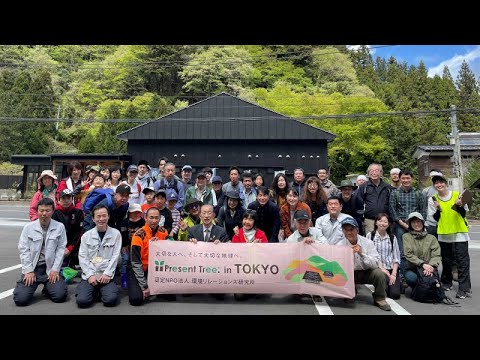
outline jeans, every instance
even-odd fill
[[[121,253],[121,258],[120,273],[123,274],[127,274],[127,266],[130,259],[130,249],[131,248],[127,247],[127,250],[123,251],[125,250],[122,248]]]

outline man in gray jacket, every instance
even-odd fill
[[[64,280],[59,274],[63,260],[67,239],[65,227],[62,223],[51,219],[54,209],[54,201],[49,198],[44,198],[38,202],[36,209],[39,215],[38,219],[25,225],[21,234],[18,246],[22,268],[22,275],[15,288],[13,295],[14,302],[18,306],[25,306],[30,303],[39,284],[44,284],[43,293],[47,295],[53,302],[60,303],[65,301],[67,296],[67,287]]]
[[[82,269],[82,280],[76,290],[76,300],[78,307],[83,308],[91,306],[94,300],[95,293],[99,293],[104,306],[111,307],[117,304],[119,290],[113,280],[122,245],[122,237],[119,231],[112,227],[108,226],[109,215],[109,211],[106,205],[99,203],[92,209],[93,219],[96,226],[83,234],[79,251],[79,262]]]

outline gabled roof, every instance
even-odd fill
[[[231,139],[272,140],[324,140],[331,141],[335,138],[333,134],[241,99],[235,96],[223,92],[216,95],[164,116],[158,119],[133,128],[117,135],[120,140],[227,140]]]
[[[413,157],[417,159],[424,155],[428,155],[425,153],[446,152],[454,152],[454,145],[417,145],[415,152],[414,151]],[[480,151],[480,145],[460,145],[460,151],[470,152],[473,151]]]

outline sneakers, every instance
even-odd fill
[[[472,295],[471,296],[471,291],[465,291],[459,290],[456,295],[456,298],[463,299],[465,299],[467,297],[471,297]]]
[[[378,300],[374,301],[374,305],[377,306],[382,310],[387,311],[391,311],[391,307],[390,306],[386,301],[385,299],[381,299],[383,300]]]
[[[125,290],[126,289],[128,288],[128,275],[126,273],[122,273],[121,276],[121,288]]]
[[[450,284],[443,284],[443,287],[444,291],[449,291],[453,289],[453,286]]]

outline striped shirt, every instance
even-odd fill
[[[396,236],[394,236],[393,241],[393,252],[392,249],[392,244],[389,235],[386,233],[383,239],[377,231],[375,234],[373,241],[378,253],[380,254],[381,263],[385,269],[392,270],[394,263],[400,264],[400,254],[399,247]],[[370,232],[366,234],[367,238],[371,240],[371,234]]]

